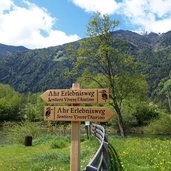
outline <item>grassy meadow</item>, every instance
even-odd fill
[[[0,145],[0,165],[1,171],[60,171],[70,171],[70,141],[68,137],[57,137],[49,135],[37,138],[38,139],[33,140],[33,146],[29,147],[25,147],[23,144]],[[171,138],[151,137],[131,137],[123,138],[116,136],[109,137],[109,142],[113,145],[117,152],[120,158],[125,171],[167,171],[171,170]],[[96,151],[98,147],[98,141],[94,138],[90,138],[88,141],[85,137],[81,137],[81,169],[82,171]]]
[[[33,146],[27,147],[21,144],[5,145],[0,145],[0,170],[3,171],[69,171],[70,169],[70,142],[68,138],[51,136],[45,136],[47,137],[42,137],[33,141]],[[83,170],[85,166],[86,166],[98,147],[98,144],[96,139],[92,139],[88,140],[84,140],[81,144],[81,169]]]
[[[124,139],[119,137],[114,136],[116,137],[110,137],[110,142],[115,148],[117,152],[120,157],[122,164],[123,167],[125,171],[170,171],[171,169],[171,138],[165,137],[128,137]]]

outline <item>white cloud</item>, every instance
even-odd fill
[[[10,1],[12,0],[2,0],[0,3],[0,13],[1,13],[5,10],[10,10],[10,7],[14,4]]]
[[[118,3],[114,0],[73,0],[73,3],[78,6],[82,8],[87,12],[99,12],[103,14],[111,14],[115,12],[120,6],[120,3]]]
[[[21,7],[16,5],[11,1],[13,0],[1,0],[0,3],[0,43],[8,44],[23,45],[29,48],[39,48],[59,45],[65,43],[74,41],[80,39],[79,36],[75,35],[68,35],[61,31],[53,29],[55,18],[52,18],[45,9],[43,9],[37,6],[36,5],[25,0],[23,2],[25,6],[26,7]],[[43,33],[42,32],[46,33],[46,37]]]
[[[152,24],[150,27],[150,31],[151,30],[155,32],[160,33],[166,32],[171,30],[171,17],[169,18],[168,18],[161,20],[156,21],[153,23]]]
[[[157,15],[159,16],[157,17],[166,17],[167,15],[171,15],[171,1],[169,0],[156,0],[158,1],[154,0],[150,0],[149,2],[150,10]]]
[[[171,28],[171,1],[169,0],[124,0],[122,3],[122,8],[120,8],[119,13],[125,16],[125,18],[131,22],[133,24],[138,26],[142,31],[153,32],[158,32],[156,33],[162,32],[166,32],[170,30]]]
[[[112,0],[72,0],[73,3],[83,9],[87,12],[99,12],[111,15],[113,14],[117,14],[124,18],[125,18],[125,22],[130,24],[136,26],[137,30],[145,31],[150,32],[166,32],[170,30],[171,30],[171,0],[123,0],[119,2],[120,1]]]
[[[39,48],[52,46],[59,45],[65,43],[75,41],[81,38],[77,35],[69,35],[59,30],[54,29],[55,22],[57,22],[57,19],[51,16],[45,8],[41,8],[34,4],[29,2],[29,0],[19,0],[23,3],[22,6],[16,5],[14,0],[0,0],[0,43],[8,44],[23,45],[29,48]],[[70,0],[76,5],[81,8],[88,12],[95,12],[99,11],[103,14],[117,14],[124,18],[125,18],[126,24],[134,25],[134,28],[139,31],[155,32],[159,33],[166,32],[171,30],[171,0],[124,0],[120,1],[112,0]]]

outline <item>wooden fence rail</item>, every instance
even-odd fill
[[[109,162],[108,153],[108,142],[105,131],[104,127],[100,126],[102,125],[92,124],[91,131],[94,136],[99,140],[100,144],[99,148],[94,156],[83,171],[108,171]]]

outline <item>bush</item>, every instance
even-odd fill
[[[155,106],[153,105],[149,105],[145,103],[141,103],[143,104],[139,104],[136,108],[136,110],[133,114],[134,118],[135,117],[137,124],[137,126],[142,126],[146,125],[152,120],[158,118],[159,114],[157,111]]]
[[[30,122],[33,121],[31,122],[36,121],[41,121],[43,120],[43,116],[42,116],[44,108],[44,102],[40,99],[40,95],[39,93],[35,94],[29,93],[23,97],[25,97],[25,102],[24,111],[25,119],[29,120]]]
[[[69,142],[64,139],[60,138],[61,139],[57,139],[53,141],[52,142],[50,146],[52,147],[50,148],[64,148],[68,146]]]
[[[33,145],[49,144],[56,139],[56,135],[46,134],[41,134],[43,135],[39,135],[39,137],[36,137],[33,141]]]
[[[154,120],[151,122],[150,123],[147,127],[144,128],[144,133],[153,134],[166,134],[171,135],[171,115],[167,114],[161,114],[159,118],[160,119]]]
[[[0,121],[5,121],[20,120],[21,118],[20,109],[22,101],[22,96],[11,87],[8,85],[0,84]]]
[[[23,144],[25,136],[29,136],[28,135],[33,137],[34,138],[35,138],[41,135],[42,133],[42,132],[41,128],[34,123],[26,121],[27,122],[12,123],[14,122],[5,122],[3,126],[3,127],[7,129],[7,138],[10,144],[11,143],[21,143]]]

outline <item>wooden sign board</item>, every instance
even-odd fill
[[[108,108],[106,107],[96,107],[78,106],[46,106],[44,110],[45,110],[44,115],[44,120],[59,121],[77,121],[79,122],[84,121],[101,122],[106,122],[111,119],[111,118],[114,114],[115,113]]]
[[[46,102],[50,104],[85,104],[102,103],[109,103],[109,90],[108,88],[106,89],[75,89],[77,90],[69,89],[52,89],[48,90],[41,95],[41,98]]]

